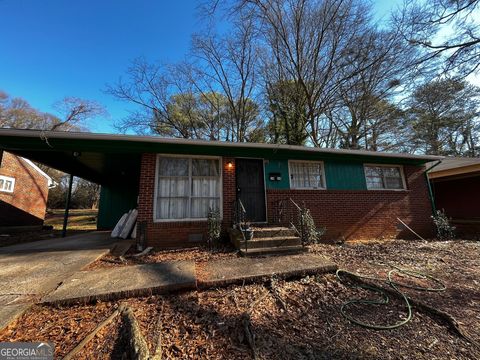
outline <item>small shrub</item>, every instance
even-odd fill
[[[208,212],[207,218],[208,230],[208,238],[207,240],[210,247],[217,243],[220,238],[221,234],[221,223],[220,212],[218,209],[214,209],[210,208]]]
[[[433,220],[436,230],[436,235],[439,240],[451,240],[455,238],[455,231],[456,227],[450,224],[450,220],[447,216],[443,210],[437,210],[435,214],[431,216]]]
[[[325,232],[326,228],[317,228],[315,224],[314,220],[309,209],[305,207],[301,207],[299,214],[300,218],[301,230],[302,241],[305,245],[318,243],[321,237]]]

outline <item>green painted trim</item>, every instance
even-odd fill
[[[327,187],[327,189],[334,190],[365,190],[367,189],[363,163],[359,162],[331,161],[325,161],[325,172]]]
[[[289,189],[290,187],[289,175],[288,160],[266,160],[265,165],[265,183],[267,189]],[[281,181],[274,181],[270,180],[269,175],[271,173],[278,173],[281,177]]]

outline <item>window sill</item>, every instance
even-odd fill
[[[153,219],[153,222],[156,223],[169,223],[173,222],[177,223],[186,222],[206,222],[209,220],[206,218],[186,218],[184,219]],[[220,218],[221,221],[223,221],[223,218]]]
[[[392,192],[407,192],[410,190],[406,189],[367,189],[367,191],[372,191],[377,192],[375,191]]]
[[[324,187],[322,188],[294,188],[290,187],[289,189],[291,190],[295,190],[310,191],[327,190],[328,190],[328,189]]]

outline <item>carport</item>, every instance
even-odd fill
[[[97,225],[97,229],[111,229],[125,211],[137,206],[141,154],[144,150],[129,142],[112,140],[111,136],[86,133],[56,132],[50,132],[31,130],[0,129],[0,152],[4,150],[40,163],[71,175],[70,180],[75,176],[101,185],[101,192]],[[65,221],[68,216],[68,205],[66,211]]]

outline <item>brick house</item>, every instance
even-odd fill
[[[0,227],[9,226],[31,226],[42,225],[44,220],[49,189],[55,185],[54,181],[44,172],[37,166],[29,160],[5,151],[2,153],[0,150]]]
[[[478,204],[480,203],[480,158],[446,158],[439,164],[432,169],[429,176],[437,209],[444,210],[448,217],[452,218],[452,222],[457,228],[457,235],[467,237],[478,237],[480,233],[480,208]]]
[[[82,133],[41,133],[34,131],[0,130],[0,146],[48,165],[102,185],[98,219],[98,229],[111,229],[123,213],[136,206],[138,210],[138,223],[145,240],[145,245],[160,248],[190,246],[205,239],[207,228],[206,214],[209,208],[216,208],[220,210],[224,231],[232,226],[234,215],[234,204],[240,200],[245,207],[247,221],[264,226],[273,226],[283,222],[280,215],[285,204],[290,199],[309,208],[317,225],[326,228],[325,240],[342,239],[363,239],[385,237],[409,238],[413,234],[399,226],[398,217],[417,232],[425,236],[432,235],[432,207],[425,164],[442,157],[385,153],[356,150],[342,150],[271,144],[237,143],[176,139],[165,139],[157,137]]]

